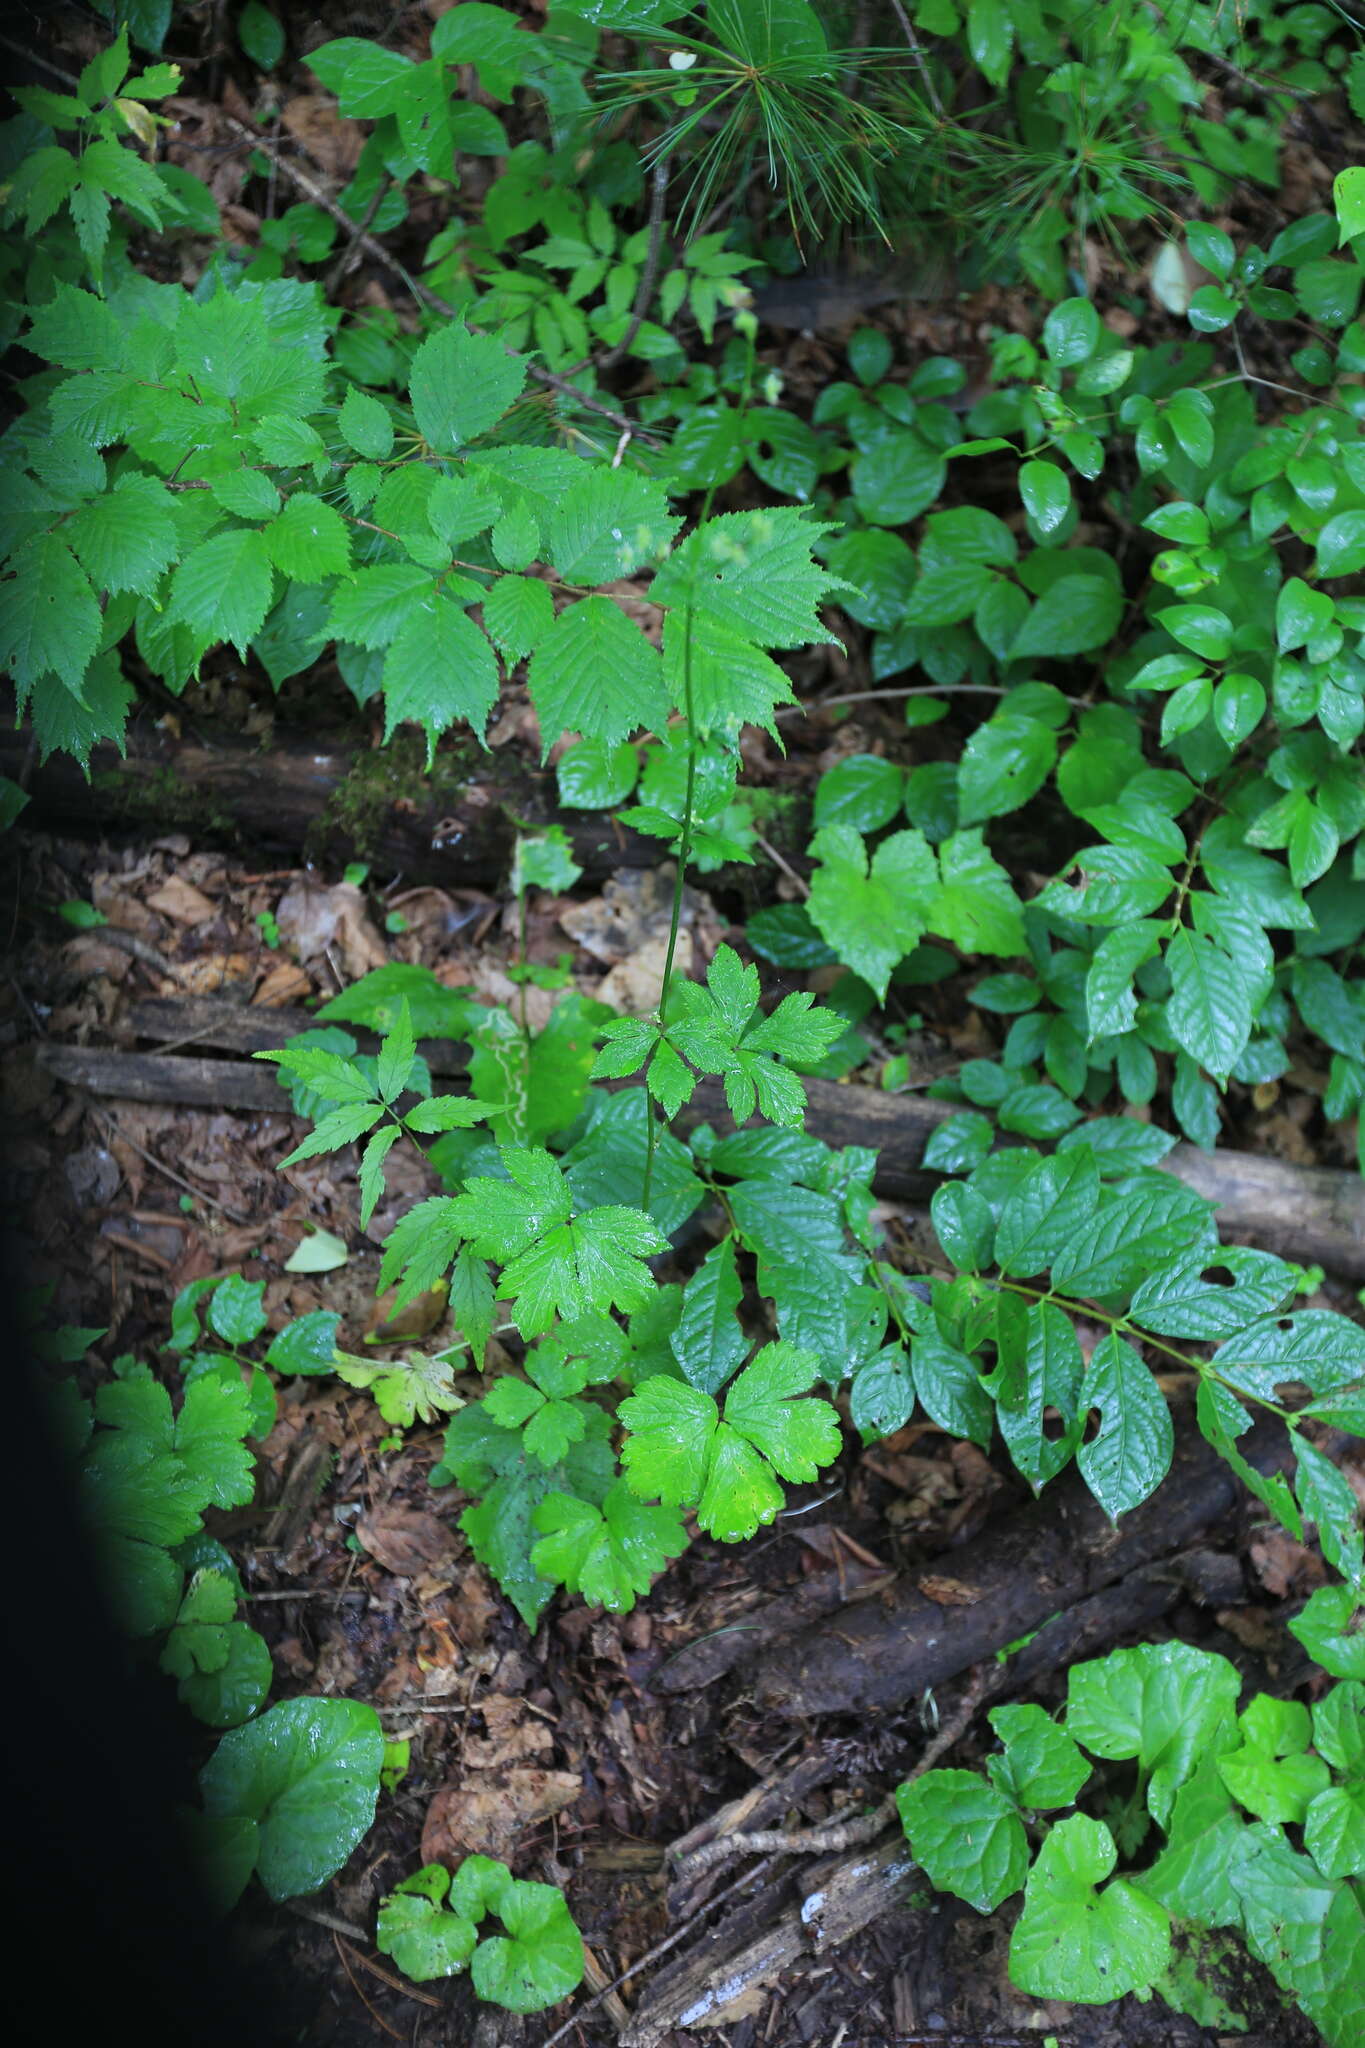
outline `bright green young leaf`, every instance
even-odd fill
[[[870,857],[861,836],[850,825],[836,824],[823,827],[811,842],[811,853],[819,864],[812,878],[808,908],[813,923],[835,952],[884,999],[892,970],[918,942],[926,929],[928,905],[938,885],[937,861],[925,838],[918,831],[900,831],[880,843]]]
[[[838,1455],[840,1436],[836,1413],[823,1399],[802,1399],[822,1368],[814,1355],[781,1341],[768,1345],[730,1387],[722,1417],[712,1397],[672,1379],[652,1377],[620,1406],[619,1418],[630,1433],[622,1449],[622,1461],[631,1490],[642,1497],[656,1496],[669,1506],[698,1506],[698,1524],[724,1542],[743,1539],[776,1516],[784,1497],[776,1477],[807,1481]]]
[[[564,1493],[551,1493],[533,1509],[532,1523],[541,1536],[531,1549],[531,1562],[538,1573],[612,1612],[629,1612],[668,1562],[685,1550],[687,1538],[676,1508],[647,1504],[634,1498],[623,1480],[615,1483],[599,1507]]]
[[[896,1804],[912,1853],[936,1888],[950,1892],[983,1913],[990,1913],[1023,1885],[1029,1869],[1029,1842],[1013,1798],[974,1771],[933,1770],[896,1788]]]
[[[450,1883],[448,1872],[438,1863],[420,1869],[382,1900],[377,1917],[376,1946],[414,1982],[428,1982],[459,1973],[469,1965],[477,1940],[476,1925],[462,1915],[440,1909]]]
[[[1092,1774],[1092,1767],[1070,1736],[1039,1705],[1019,1704],[993,1709],[987,1719],[1003,1746],[1003,1755],[988,1760],[987,1768],[993,1783],[1019,1807],[1045,1810],[1069,1806]]]
[[[1306,1754],[1312,1733],[1308,1710],[1300,1702],[1279,1700],[1259,1693],[1239,1717],[1240,1746],[1228,1749],[1218,1757],[1218,1770],[1224,1784],[1234,1799],[1260,1820],[1301,1825],[1311,1802],[1329,1786],[1329,1765],[1319,1756]]]
[[[509,1879],[493,1907],[507,1934],[484,1936],[475,1950],[470,1972],[477,1996],[515,2013],[539,2012],[565,1998],[581,1982],[585,1965],[582,1939],[561,1892],[551,1884]]]
[[[1229,1746],[1241,1680],[1234,1667],[1224,1658],[1177,1642],[1112,1652],[1108,1656],[1074,1667],[1068,1675],[1067,1729],[1088,1751],[1111,1760],[1136,1759],[1145,1785],[1148,1810],[1165,1828],[1176,1791],[1190,1776],[1201,1754]]]
[[[1043,1844],[1027,1881],[1024,1908],[1010,1941],[1010,1977],[1018,1988],[1035,1997],[1061,1997],[1077,2003],[1104,2004],[1133,1991],[1146,1992],[1166,1970],[1171,1952],[1169,1917],[1163,1907],[1121,1878],[1097,1889],[1114,1869],[1118,1854],[1108,1827],[1079,1813],[1057,1823]]]

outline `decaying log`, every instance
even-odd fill
[[[1182,1142],[1160,1162],[1160,1167],[1218,1204],[1217,1224],[1224,1241],[1255,1244],[1294,1261],[1320,1265],[1344,1278],[1365,1279],[1365,1177],[1338,1169],[1301,1167],[1269,1157],[1221,1149],[1209,1154]],[[921,1167],[924,1146],[934,1128],[962,1106],[883,1092],[859,1084],[807,1080],[807,1130],[832,1146],[862,1145],[878,1148],[879,1160],[874,1186],[879,1194],[908,1202],[924,1202],[940,1180]],[[725,1124],[723,1092],[719,1081],[703,1081],[686,1115]]]
[[[1207,1153],[1179,1143],[1161,1166],[1219,1206],[1219,1231],[1226,1241],[1260,1244],[1287,1258],[1320,1264],[1346,1278],[1365,1278],[1365,1178],[1340,1170],[1294,1166],[1272,1158],[1229,1150]],[[925,1202],[941,1178],[920,1165],[929,1136],[959,1105],[880,1091],[861,1084],[806,1080],[809,1132],[833,1146],[866,1145],[879,1150],[875,1191],[891,1199]],[[302,1009],[265,1009],[216,998],[150,999],[134,1004],[125,1022],[131,1035],[158,1042],[195,1043],[243,1053],[280,1046],[296,1032],[316,1026],[317,1019]],[[720,1080],[705,1077],[678,1124],[687,1129],[704,1120],[732,1129]],[[458,1075],[467,1067],[467,1049],[447,1041],[423,1041],[418,1047],[436,1076]],[[356,1027],[351,1028],[365,1051],[378,1042]]]
[[[988,1657],[1025,1632],[1161,1557],[1188,1547],[1203,1529],[1231,1508],[1242,1488],[1232,1471],[1189,1425],[1179,1429],[1170,1473],[1149,1499],[1112,1524],[1074,1469],[1029,1503],[931,1566],[902,1574],[891,1587],[769,1651],[748,1681],[761,1704],[789,1718],[832,1713],[870,1713],[898,1707]],[[1239,1449],[1262,1473],[1278,1469],[1290,1461],[1287,1433],[1279,1422],[1265,1421],[1239,1442]],[[949,1605],[923,1588],[941,1592],[950,1578]],[[680,1657],[670,1665],[674,1685],[683,1662]]]
[[[153,997],[135,1001],[121,1021],[122,1032],[131,1039],[147,1040],[171,1050],[195,1045],[249,1056],[257,1052],[280,1049],[301,1032],[318,1029],[324,1020],[303,1008],[259,1006],[216,997],[163,998]],[[468,1065],[468,1045],[459,1041],[422,1039],[417,1048],[433,1075],[448,1076],[465,1073]],[[355,1039],[361,1053],[377,1052],[379,1036],[361,1026],[348,1023],[341,1026]]]
[[[1320,1265],[1346,1279],[1365,1279],[1365,1179],[1336,1169],[1297,1167],[1271,1158],[1225,1150],[1209,1154],[1180,1143],[1160,1165],[1219,1205],[1218,1224],[1225,1241],[1258,1244],[1291,1259]],[[921,1167],[927,1139],[957,1106],[912,1095],[899,1096],[854,1083],[839,1084],[808,1079],[808,1130],[829,1144],[870,1146],[880,1153],[874,1185],[880,1196],[914,1202],[926,1202],[940,1178]],[[97,1093],[204,1107],[256,1109],[280,1108],[282,1099],[271,1075],[240,1068],[236,1062],[45,1045],[39,1057],[59,1078]],[[129,1036],[176,1046],[202,1045],[241,1055],[278,1046],[318,1021],[302,1009],[271,1009],[207,997],[187,999],[150,998],[132,1005],[123,1027]],[[732,1129],[720,1080],[704,1077],[678,1123],[685,1130],[704,1120]],[[458,1076],[468,1062],[464,1047],[447,1042],[423,1040],[420,1049],[437,1076]],[[357,1028],[354,1033],[365,1051],[377,1041]]]
[[[89,783],[72,757],[58,752],[41,765],[29,761],[31,734],[0,730],[0,773],[22,783],[30,799],[23,823],[75,833],[192,831],[196,843],[242,847],[264,865],[275,856],[341,863],[357,857],[415,882],[492,887],[507,877],[519,819],[534,826],[557,821],[569,836],[577,862],[589,876],[602,877],[622,867],[653,867],[661,860],[661,844],[594,812],[558,811],[555,775],[517,762],[509,752],[440,751],[430,775],[422,768],[423,754],[403,736],[383,751],[356,745],[272,743],[268,749],[234,735],[190,740],[143,721],[129,729],[126,760],[109,743],[93,749]]]
[[[132,1101],[177,1104],[195,1108],[292,1114],[289,1096],[280,1088],[273,1070],[234,1061],[172,1055],[126,1053],[98,1047],[77,1047],[46,1042],[37,1046],[37,1062],[61,1081],[97,1095]]]

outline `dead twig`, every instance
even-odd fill
[[[720,1835],[689,1852],[675,1864],[678,1879],[690,1879],[736,1856],[788,1854],[817,1855],[840,1853],[875,1840],[897,1815],[895,1794],[888,1794],[871,1811],[846,1821],[822,1824],[794,1831],[761,1830]],[[954,1711],[926,1745],[923,1753],[902,1782],[911,1782],[929,1770],[961,1739],[984,1698],[1001,1686],[1004,1667],[977,1666]]]
[[[743,1889],[755,1886],[765,1878],[769,1865],[762,1863],[734,1880],[709,1900],[670,1935],[639,1957],[613,1980],[603,1986],[545,2041],[542,2048],[552,2048],[576,2028],[583,2019],[632,1978],[661,1959],[686,1938],[700,1919]]]

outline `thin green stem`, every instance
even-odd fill
[[[688,734],[687,767],[682,828],[678,845],[670,924],[659,1002],[660,1031],[666,1028],[667,1010],[680,925],[686,870],[692,835],[697,756],[692,678],[692,639],[693,607],[689,601],[684,612],[683,679],[684,709]],[[651,1111],[647,1119],[647,1138],[641,1207],[648,1210],[654,1162],[657,1146],[658,1121]]]
[[[687,735],[687,762],[682,829],[679,837],[670,926],[658,1007],[659,1038],[666,1032],[668,1005],[680,927],[686,869],[692,841],[697,758],[693,680],[693,600],[689,598],[683,610],[683,701]],[[648,1210],[657,1142],[657,1121],[650,1106],[646,1080],[646,1153],[643,1177],[641,1207]],[[752,324],[746,333],[747,349],[743,380],[738,396],[738,414],[743,421],[751,395],[755,365],[755,329]],[[705,495],[697,524],[697,531],[706,526],[719,484],[712,482]]]
[[[525,886],[518,888],[518,964],[522,972],[522,978],[519,985],[518,1005],[519,1025],[527,1059],[530,1052],[530,1032],[528,1020],[526,971],[528,944],[527,895]]]

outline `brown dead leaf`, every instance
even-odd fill
[[[280,120],[285,129],[325,171],[335,178],[345,178],[355,168],[364,140],[363,132],[356,122],[338,115],[335,101],[329,95],[304,93],[289,100],[281,107]]]
[[[305,964],[335,948],[344,979],[349,983],[387,962],[388,954],[367,914],[365,900],[359,888],[345,882],[326,889],[302,876],[290,886],[276,908],[275,917],[281,935]]]
[[[386,1505],[357,1520],[356,1533],[367,1551],[388,1571],[400,1577],[414,1577],[426,1570],[434,1570],[452,1563],[456,1551],[447,1525],[430,1512]]]
[[[1287,1597],[1291,1593],[1305,1592],[1323,1581],[1322,1565],[1313,1552],[1281,1530],[1272,1528],[1257,1532],[1248,1546],[1248,1553],[1257,1578],[1271,1596],[1278,1599]]]
[[[62,962],[83,979],[104,976],[113,982],[122,982],[133,966],[132,958],[117,947],[102,940],[97,932],[82,933],[61,948]]]
[[[184,926],[193,927],[208,921],[217,914],[217,906],[198,889],[174,873],[146,896],[148,907]]]
[[[670,921],[674,870],[670,863],[653,869],[625,869],[607,881],[600,897],[562,909],[558,923],[578,944],[609,967],[627,958],[649,940],[666,940]],[[698,900],[693,892],[685,889],[681,923],[685,929],[693,923]]]
[[[982,1597],[981,1589],[954,1578],[935,1574],[926,1574],[917,1578],[916,1585],[927,1598],[942,1606],[966,1606],[974,1604]]]
[[[461,1645],[469,1652],[478,1651],[486,1643],[491,1625],[500,1612],[499,1603],[491,1592],[486,1576],[480,1569],[472,1568],[464,1572],[448,1603],[452,1626]]]
[[[252,1005],[259,1007],[280,1007],[299,1002],[310,993],[312,984],[308,975],[293,962],[281,962],[271,968],[252,996]]]
[[[611,969],[594,992],[597,999],[621,1015],[648,1015],[656,1009],[661,997],[667,953],[667,939],[651,939]],[[691,934],[680,930],[676,950],[674,971],[685,978],[691,974],[692,960]]]
[[[255,968],[252,959],[244,953],[213,953],[191,960],[172,964],[172,975],[177,985],[191,994],[210,995],[250,985],[254,978]]]
[[[571,1806],[584,1790],[577,1774],[532,1767],[511,1769],[496,1779],[444,1787],[436,1793],[427,1811],[421,1838],[421,1862],[441,1862],[452,1866],[470,1854],[483,1854],[509,1862],[521,1837],[534,1826]]]
[[[489,1695],[477,1704],[488,1731],[485,1739],[472,1735],[466,1737],[463,1760],[469,1769],[497,1770],[535,1758],[545,1758],[553,1747],[553,1734],[546,1722],[528,1711],[523,1699],[506,1695]]]

